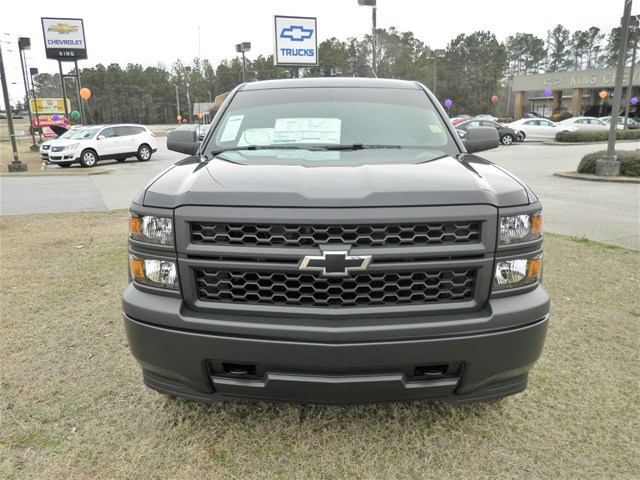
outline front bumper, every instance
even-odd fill
[[[158,310],[168,311],[175,302],[175,315],[186,315],[180,300],[141,292],[130,285],[123,296],[125,328],[132,353],[142,367],[144,380],[149,387],[163,393],[202,402],[211,402],[234,399],[337,404],[438,399],[456,403],[491,400],[520,392],[526,388],[528,372],[541,355],[548,325],[549,297],[542,286],[522,295],[490,300],[489,307],[478,313],[483,329],[455,333],[456,315],[449,319],[450,333],[444,334],[441,326],[435,335],[411,334],[387,329],[384,338],[364,334],[367,329],[341,329],[339,320],[331,327],[318,330],[315,340],[299,340],[276,335],[277,329],[253,324],[253,333],[247,330],[235,334],[162,326],[153,321]],[[430,317],[424,317],[424,324],[430,324]],[[389,319],[387,323],[392,326],[397,319]],[[140,302],[148,305],[149,309],[142,308]]]

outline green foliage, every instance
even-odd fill
[[[374,54],[374,37],[369,34],[360,39],[351,37],[344,41],[333,37],[319,44],[319,66],[304,68],[286,68],[273,66],[273,55],[246,56],[244,64],[246,81],[299,76],[342,76],[398,78],[418,81],[435,90],[441,102],[448,98],[454,100],[450,115],[488,113],[500,116],[500,107],[491,103],[492,95],[501,96],[506,78],[512,75],[585,68],[599,68],[611,64],[618,57],[619,28],[613,29],[606,39],[597,27],[571,33],[560,24],[548,33],[547,41],[527,33],[519,33],[503,42],[498,42],[494,34],[487,31],[477,31],[469,35],[462,34],[449,41],[443,57],[433,57],[434,48],[443,46],[445,39],[438,45],[428,46],[409,32],[400,32],[394,27],[376,29]],[[138,64],[120,65],[98,65],[80,71],[81,86],[92,90],[92,97],[86,102],[84,123],[132,121],[143,123],[174,123],[177,114],[188,117],[187,84],[189,88],[191,104],[213,101],[216,96],[230,91],[243,80],[243,61],[239,54],[214,66],[207,59],[176,60],[169,68],[160,62],[154,67],[145,68]],[[62,94],[60,75],[44,73],[33,77],[37,98],[61,98]],[[72,110],[80,110],[77,85],[73,78],[65,77],[64,84]],[[191,67],[190,76],[185,75],[187,65]],[[635,26],[630,33],[632,39],[636,30]]]
[[[556,135],[556,141],[561,142],[573,143],[580,142],[604,142],[608,141],[609,131],[599,131],[597,132],[561,132]],[[640,139],[640,129],[634,130],[616,130],[616,140],[636,140]]]
[[[640,149],[632,151],[615,151],[615,154],[621,163],[620,168],[620,176],[636,177],[640,177]],[[586,154],[580,162],[577,169],[578,173],[589,174],[595,174],[596,170],[596,161],[606,155],[606,150]]]

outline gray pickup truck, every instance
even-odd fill
[[[457,403],[493,400],[525,390],[529,372],[542,353],[549,319],[549,296],[541,283],[543,246],[542,207],[532,190],[508,172],[472,153],[499,146],[496,129],[469,129],[461,140],[436,98],[423,85],[411,81],[347,78],[309,78],[245,83],[230,92],[202,142],[192,130],[177,130],[168,135],[168,148],[191,155],[157,175],[136,197],[130,207],[129,260],[131,282],[123,293],[124,323],[131,351],[141,366],[145,385],[165,394],[205,402],[233,399],[336,404],[434,399]]]

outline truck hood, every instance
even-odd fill
[[[174,208],[185,205],[285,207],[374,207],[488,204],[496,207],[525,205],[530,203],[529,192],[520,181],[500,168],[483,159],[473,155],[463,155],[459,159],[447,156],[424,163],[310,167],[295,165],[244,165],[216,159],[203,163],[195,157],[170,167],[150,182],[135,202],[149,207]]]

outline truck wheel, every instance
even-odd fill
[[[139,147],[136,157],[137,155],[138,160],[142,162],[147,161],[151,158],[152,153],[151,149],[148,145],[144,144]]]
[[[95,151],[88,149],[83,151],[80,158],[80,162],[81,166],[87,168],[94,167],[97,163],[98,157]]]

